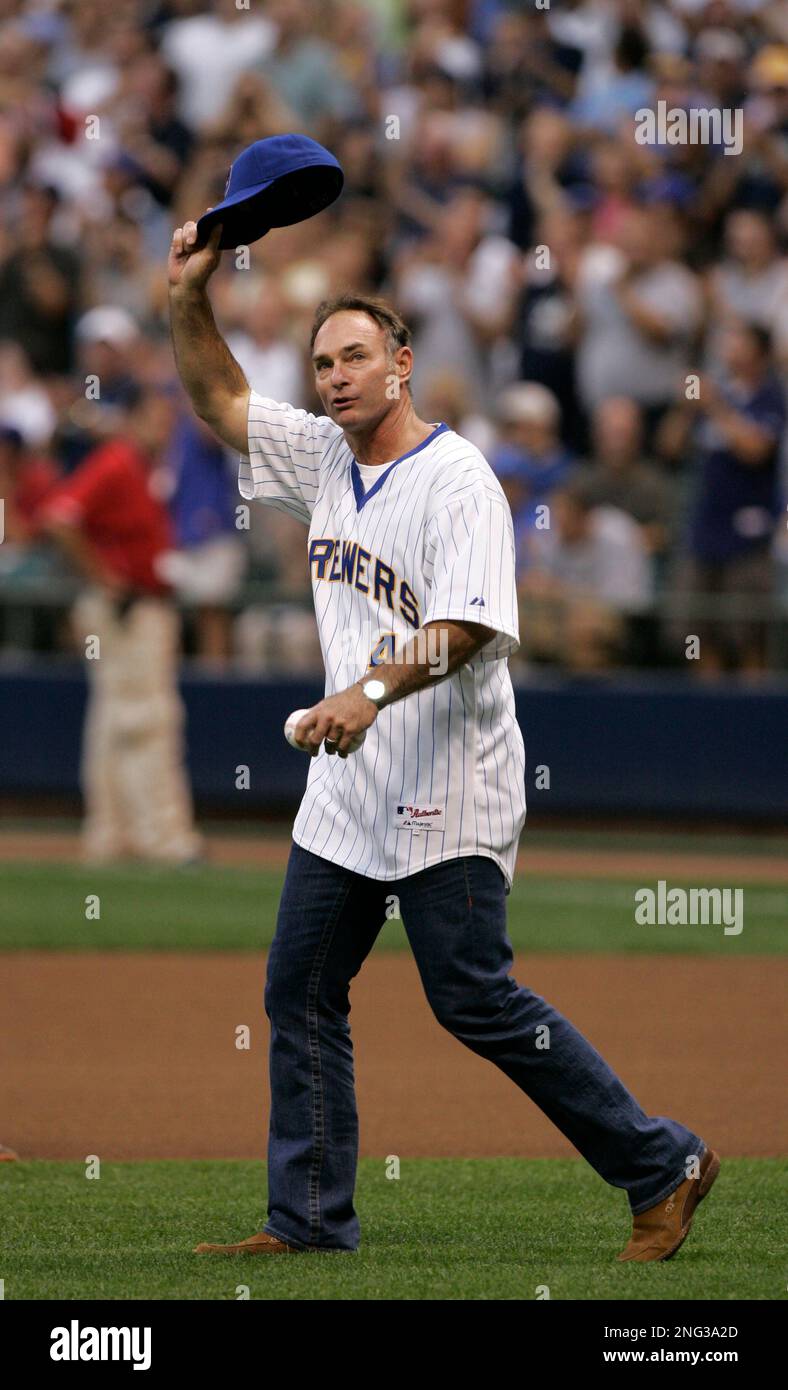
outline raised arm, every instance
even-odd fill
[[[174,231],[168,259],[170,317],[174,354],[178,371],[196,412],[224,442],[242,454],[248,452],[248,418],[250,387],[243,372],[218,331],[207,293],[207,282],[219,264],[218,244],[222,225],[215,226],[207,245],[197,248],[197,223],[190,221]]]

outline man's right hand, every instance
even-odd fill
[[[206,244],[197,248],[197,225],[193,220],[174,230],[168,258],[168,278],[171,291],[203,289],[219,264],[221,254],[218,245],[221,235],[221,223],[214,227]]]

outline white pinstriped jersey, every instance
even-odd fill
[[[513,531],[510,510],[499,483],[480,451],[444,424],[437,425],[422,445],[377,470],[377,481],[366,490],[342,429],[333,421],[250,392],[248,455],[241,456],[239,492],[296,516],[309,526],[308,551],[316,616],[326,673],[325,695],[347,689],[373,666],[394,659],[423,624],[440,619],[480,622],[497,633],[469,662],[435,685],[394,702],[379,713],[360,749],[343,760],[320,752],[311,762],[307,787],[293,827],[293,839],[305,849],[373,879],[396,879],[448,858],[477,854],[495,859],[511,885],[519,837],[525,819],[524,750],[506,658],[519,647]],[[426,652],[439,659],[438,647]]]

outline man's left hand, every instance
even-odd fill
[[[317,756],[325,739],[325,750],[328,755],[336,754],[343,758],[347,757],[353,740],[373,723],[378,713],[377,707],[362,691],[359,684],[324,699],[310,709],[295,727],[294,734],[297,742],[305,747],[312,757]]]

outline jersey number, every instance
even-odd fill
[[[372,650],[369,661],[369,667],[375,667],[379,665],[388,663],[393,661],[395,652],[396,642],[396,635],[392,632],[383,635]]]

